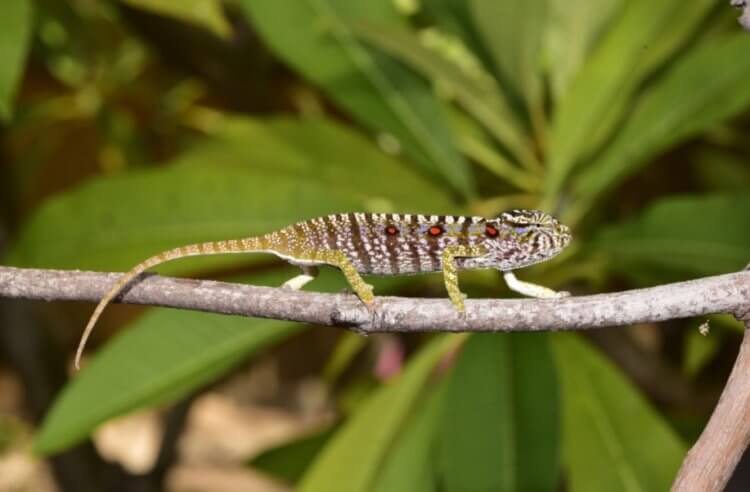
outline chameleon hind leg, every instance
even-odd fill
[[[451,300],[457,311],[464,312],[465,310],[464,302],[466,295],[461,292],[458,283],[458,270],[455,260],[456,257],[474,257],[486,255],[486,251],[483,247],[475,246],[452,245],[446,247],[443,251],[442,255],[443,275],[446,289]]]
[[[312,280],[316,278],[319,272],[318,268],[315,266],[301,265],[300,268],[303,273],[288,280],[282,284],[282,288],[294,290],[299,290]]]
[[[337,267],[341,270],[351,288],[364,304],[372,311],[374,307],[374,301],[373,286],[365,282],[347,256],[342,251],[323,251],[318,253],[317,257],[329,264]]]
[[[536,284],[519,280],[511,271],[507,272],[504,272],[504,278],[509,289],[526,296],[538,298],[552,298],[565,297],[570,295],[570,293],[565,291],[558,291]]]

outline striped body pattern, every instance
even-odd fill
[[[566,247],[571,238],[568,228],[546,213],[534,210],[511,210],[494,218],[384,213],[342,213],[306,220],[260,236],[188,245],[165,251],[143,261],[121,277],[98,304],[87,325],[80,342],[76,356],[77,368],[87,339],[104,308],[139,274],[156,265],[184,257],[217,254],[266,252],[273,254],[302,269],[302,275],[285,282],[284,287],[298,289],[317,276],[317,265],[329,265],[339,268],[354,291],[369,309],[374,309],[374,297],[371,286],[364,281],[360,274],[388,275],[413,274],[442,271],[449,297],[459,312],[464,312],[464,296],[458,288],[458,271],[468,269],[496,269],[502,271],[509,288],[525,295],[536,297],[554,297],[566,295],[541,286],[520,281],[513,275],[512,270],[538,263],[556,255]]]
[[[555,255],[566,246],[570,238],[567,228],[548,215],[535,211],[522,211],[516,210],[491,219],[481,217],[396,214],[351,213],[330,215],[295,224],[279,231],[261,237],[263,250],[274,252],[293,264],[325,263],[322,252],[341,251],[359,273],[381,275],[415,274],[442,271],[443,251],[450,246],[484,247],[488,254],[476,257],[459,257],[456,262],[459,269],[494,268],[503,271],[509,271],[536,263]]]

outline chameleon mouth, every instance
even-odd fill
[[[560,238],[562,243],[563,247],[567,245],[570,241],[572,239],[572,235],[570,231],[569,227],[563,224],[557,224],[557,231],[556,231]]]

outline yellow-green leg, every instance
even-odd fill
[[[471,246],[453,245],[445,248],[442,255],[442,259],[443,273],[446,289],[451,300],[457,311],[464,312],[465,308],[464,304],[465,294],[462,293],[458,285],[458,270],[455,261],[455,257],[474,257],[486,255],[486,251],[483,247],[477,246]]]
[[[359,273],[343,252],[339,251],[321,251],[317,253],[316,257],[326,263],[337,267],[341,270],[350,286],[355,293],[371,311],[374,305],[374,297],[372,285],[366,283]]]

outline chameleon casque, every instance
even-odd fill
[[[442,271],[446,288],[452,302],[459,313],[464,311],[464,296],[458,286],[458,271],[470,269],[496,269],[504,272],[504,278],[510,289],[530,297],[558,297],[568,294],[518,280],[511,271],[552,258],[566,247],[571,238],[568,228],[546,213],[534,210],[511,210],[495,218],[384,213],[341,213],[307,220],[264,235],[241,239],[200,243],[167,250],[147,259],[122,276],[100,301],[88,322],[77,351],[75,364],[78,368],[85,344],[104,308],[139,274],[156,265],[188,256],[219,254],[264,252],[273,254],[302,269],[302,274],[287,281],[282,287],[300,289],[317,275],[317,265],[330,265],[340,269],[355,293],[369,309],[373,310],[374,298],[372,287],[363,280],[360,274],[388,275],[413,274]]]

